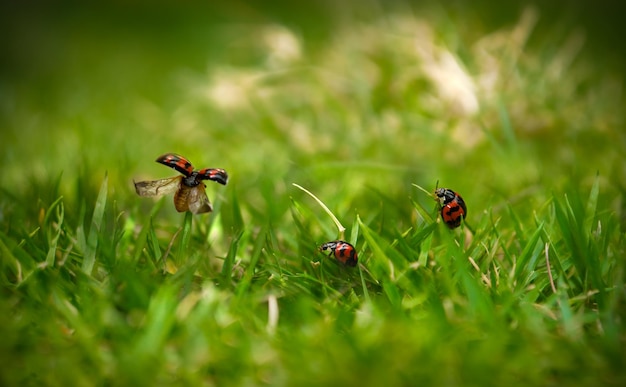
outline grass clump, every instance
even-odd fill
[[[51,103],[43,103],[32,89],[43,81],[18,76],[3,89],[3,173],[0,177],[0,335],[1,384],[6,385],[40,384],[323,385],[622,385],[624,381],[624,276],[623,129],[621,84],[586,57],[580,34],[541,33],[540,11],[528,9],[500,30],[462,22],[451,9],[427,8],[424,17],[391,12],[382,15],[333,13],[332,34],[315,36],[304,22],[300,30],[285,23],[215,24],[197,15],[180,25],[175,17],[160,19],[173,29],[169,49],[181,38],[203,40],[181,48],[179,62],[147,45],[113,47],[119,39],[69,13],[55,42],[74,55],[57,59],[75,65],[106,58],[100,66],[68,74],[63,66],[50,68],[63,82],[50,80]],[[167,151],[193,158],[197,167],[225,167],[231,179],[224,189],[207,186],[214,213],[198,216],[176,213],[169,197],[153,200],[136,197],[131,180],[162,178],[168,172],[151,160]],[[431,193],[437,183],[460,192],[468,205],[468,217],[457,230],[444,226]],[[324,256],[318,246],[335,238],[350,241],[358,251],[359,264],[352,269]],[[117,34],[152,44],[150,19]],[[197,65],[197,51],[213,42],[222,49],[207,65]]]

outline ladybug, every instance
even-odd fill
[[[358,259],[356,250],[353,245],[347,242],[340,240],[328,242],[323,244],[319,249],[324,252],[327,250],[331,251],[328,256],[333,256],[341,263],[347,266],[354,267],[358,264]]]
[[[135,188],[138,195],[146,197],[159,196],[175,192],[174,199],[174,204],[177,211],[182,212],[189,211],[195,214],[205,213],[212,211],[212,206],[206,194],[204,180],[210,180],[226,186],[228,179],[228,175],[225,170],[214,168],[207,168],[199,170],[194,170],[193,166],[185,157],[172,153],[168,153],[157,158],[156,162],[163,164],[176,170],[183,175],[158,180],[134,182]]]
[[[445,224],[451,229],[457,228],[461,224],[461,220],[465,218],[467,214],[467,208],[463,199],[459,194],[448,188],[437,188],[434,193],[437,201],[439,201],[441,208],[441,217]]]

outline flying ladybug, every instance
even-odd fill
[[[228,179],[227,173],[224,169],[208,168],[199,170],[195,170],[190,162],[182,156],[172,153],[166,153],[155,160],[157,162],[172,168],[181,173],[183,175],[163,179],[147,181],[134,182],[136,191],[139,196],[148,197],[159,196],[174,193],[174,204],[177,211],[182,212],[189,211],[195,214],[207,213],[212,211],[212,206],[206,194],[204,180],[210,180],[226,186]]]

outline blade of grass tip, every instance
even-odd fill
[[[358,265],[360,278],[364,296],[367,302],[371,302],[371,301],[363,273],[362,265]],[[350,241],[355,245],[357,241],[359,232],[359,219],[358,214],[353,224]]]
[[[121,234],[120,236],[120,240],[118,243],[119,246],[118,251],[131,251],[131,246],[135,244],[133,231],[134,231],[136,227],[135,219],[131,216],[127,216],[126,212],[120,212],[117,221],[122,225],[119,228]]]
[[[351,233],[350,242],[354,245],[356,245],[358,239],[359,229],[359,223],[357,219],[355,217],[355,222],[354,220],[353,225]]]
[[[586,233],[580,233],[581,229],[579,227],[579,219],[584,217],[584,215],[577,217],[576,214],[581,214],[581,211],[575,212],[567,194],[565,194],[564,197],[565,203],[567,210],[567,214],[570,221],[574,227],[570,230],[575,233],[579,235],[576,236],[582,237],[586,237]],[[580,199],[577,196],[576,199]],[[578,204],[580,204],[578,200]]]
[[[95,258],[98,241],[98,236],[101,230],[104,212],[106,204],[108,187],[108,173],[105,173],[104,179],[101,186],[95,205],[89,234],[86,245],[87,250],[84,253],[82,268],[83,272],[89,275],[91,274],[95,263]]]
[[[599,194],[599,181],[600,183],[599,175],[597,172],[595,180],[592,186],[589,198],[587,202],[584,224],[584,231],[587,232],[592,230],[594,217],[595,218],[598,200]]]
[[[589,246],[589,239],[588,230],[584,230],[584,217],[582,205],[579,200],[579,196],[573,195],[574,206],[573,207],[567,194],[565,194],[565,205],[568,224],[566,230],[562,230],[564,235],[568,233],[567,241],[571,243],[571,248],[572,258],[580,275],[581,282],[588,288],[590,278],[592,281],[591,288],[598,289],[603,286],[597,275],[599,266],[594,261],[592,264],[586,250]],[[578,211],[574,211],[575,207]]]
[[[53,205],[57,205],[56,208],[57,220],[56,229],[56,233],[52,238],[49,243],[49,247],[46,259],[46,267],[50,267],[54,266],[56,254],[58,241],[62,231],[62,227],[64,220],[64,207],[62,202],[59,200],[63,197],[57,199]],[[49,210],[51,213],[52,209],[52,205]]]
[[[525,234],[523,229],[522,222],[513,209],[510,205],[511,204],[507,204],[507,206],[508,216],[512,223],[516,234],[518,239],[519,239],[520,244],[524,244],[525,242]]]
[[[85,222],[86,206],[84,200],[81,204],[78,218],[79,224],[76,231],[76,235],[77,243],[80,249],[84,253],[88,250],[87,246],[84,223]]]
[[[587,267],[583,247],[587,245],[585,241],[580,240],[585,237],[581,234],[572,209],[565,195],[565,207],[555,197],[553,200],[555,212],[555,216],[565,242],[571,253],[571,259],[577,271],[577,276],[569,276],[573,281],[578,282],[584,286],[587,278]]]
[[[61,196],[55,200],[48,208],[45,214],[44,219],[42,225],[47,225],[50,221],[51,215],[52,217],[53,212],[59,204],[63,199],[63,196]]]
[[[433,197],[433,193],[414,183],[412,185],[422,191],[428,195],[428,196]]]
[[[325,204],[312,193],[306,189],[296,183],[292,183],[292,185],[298,188],[306,193],[314,199],[324,210],[331,218],[335,224],[338,230],[339,235],[339,239],[344,239],[345,229],[336,217]]]
[[[599,290],[600,294],[599,299],[599,306],[603,307],[604,294],[606,285],[602,275],[602,265],[598,260],[597,239],[593,238],[587,237],[586,254],[585,253],[586,265],[589,269],[588,273],[590,274],[593,283],[593,287]],[[599,173],[597,173],[595,180],[592,186],[589,198],[587,202],[583,223],[583,230],[580,231],[588,235],[593,235],[594,220],[596,217],[597,206],[599,194],[599,183],[600,185]]]
[[[437,211],[434,212],[434,218],[432,213],[417,202],[412,200],[413,206],[422,217],[424,219],[429,223],[435,222],[437,215]],[[436,199],[433,193],[416,184],[411,184],[415,187],[424,192],[428,197]]]

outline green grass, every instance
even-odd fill
[[[255,6],[213,11],[156,6],[146,15],[138,5],[129,10],[133,22],[106,8],[93,14],[80,7],[54,16],[22,16],[8,28],[24,32],[29,25],[33,35],[9,47],[15,59],[3,68],[0,108],[3,170],[0,179],[0,385],[383,385],[486,386],[523,385],[623,385],[626,381],[624,198],[626,165],[623,80],[589,55],[573,24],[549,25],[538,10],[518,12],[497,29],[478,23],[480,12],[456,6],[382,12],[371,4],[358,10],[322,7],[290,12]],[[226,188],[209,182],[207,190],[215,212],[196,216],[176,213],[170,196],[155,200],[136,196],[132,180],[170,177],[176,173],[153,161],[164,152],[182,153],[198,167],[225,167],[231,178]],[[415,186],[433,190],[437,182],[462,194],[468,206],[467,222],[454,231],[441,224],[434,199]],[[316,250],[322,243],[338,238],[338,225],[346,227],[344,237],[358,248],[359,266],[343,267]],[[293,184],[304,187],[327,206],[332,216],[314,199]],[[47,74],[30,63],[44,63]]]

